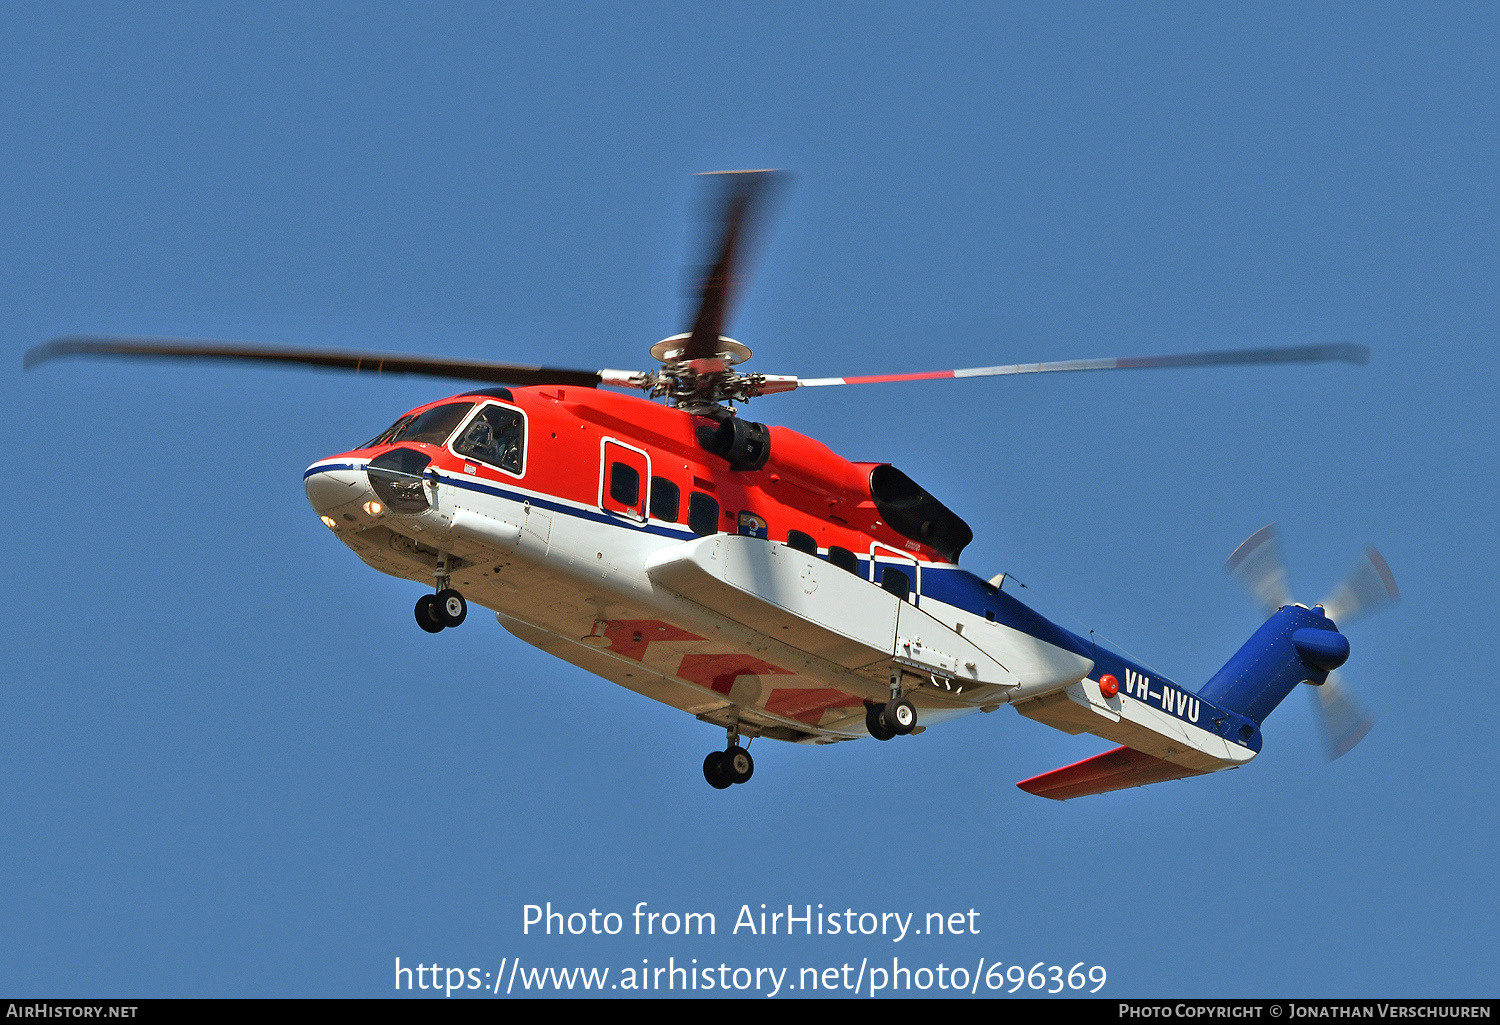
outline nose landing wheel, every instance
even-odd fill
[[[439,618],[437,596],[432,594],[427,594],[418,599],[414,610],[415,618],[420,628],[429,633],[436,633],[441,631],[445,625]]]
[[[450,557],[446,552],[439,556],[436,575],[436,593],[422,596],[416,603],[414,614],[419,626],[426,632],[436,633],[445,628],[460,626],[467,616],[467,603],[461,593],[449,586]]]
[[[444,627],[457,627],[464,622],[467,612],[467,602],[458,590],[447,588],[437,592],[434,598],[438,615]]]
[[[433,594],[423,595],[416,603],[414,612],[417,623],[425,632],[436,633],[447,627],[455,627],[463,623],[467,614],[467,604],[461,593],[453,589],[445,589]]]

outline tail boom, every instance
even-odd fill
[[[1073,684],[1064,690],[1014,705],[1021,714],[1073,734],[1088,732],[1125,746],[1017,784],[1031,794],[1061,800],[1234,768],[1251,760],[1261,748],[1260,724],[1294,687],[1304,682],[1320,685],[1349,656],[1348,642],[1320,610],[1288,604],[1272,615],[1197,695],[1160,678],[1155,680],[1134,668],[1122,668],[1123,686],[1108,673]]]
[[[1124,684],[1101,688],[1101,681],[1112,674],[1101,674],[1099,679],[1085,679],[1053,694],[1013,704],[1019,713],[1070,734],[1091,733],[1196,775],[1237,766],[1250,761],[1260,750],[1260,733],[1253,723],[1165,680],[1127,669]]]

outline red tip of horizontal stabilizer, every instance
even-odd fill
[[[1190,769],[1123,746],[1073,764],[1020,782],[1016,786],[1029,793],[1054,800],[1063,800],[1204,774],[1201,770]]]

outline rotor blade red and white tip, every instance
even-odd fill
[[[1251,349],[1150,356],[1102,358],[1030,363],[913,373],[808,379],[798,379],[795,387],[822,387],[839,385],[887,383],[1060,372],[1145,369],[1229,365],[1306,363],[1339,361],[1364,364],[1369,360],[1369,348],[1353,343],[1341,343],[1288,347]],[[787,388],[775,388],[768,391],[791,390]]]

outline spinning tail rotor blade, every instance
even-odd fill
[[[1226,563],[1225,569],[1239,580],[1269,615],[1292,601],[1276,525],[1270,524],[1256,532],[1237,548]],[[1369,733],[1375,721],[1337,672],[1329,672],[1323,685],[1313,687],[1315,711],[1329,761],[1345,755]],[[1367,549],[1364,557],[1322,603],[1327,617],[1340,627],[1397,600],[1398,594],[1389,566],[1374,548]]]
[[[25,370],[52,359],[73,355],[215,359],[312,366],[381,374],[412,374],[519,386],[538,385],[598,386],[602,379],[600,371],[583,371],[538,366],[414,356],[322,350],[290,350],[237,342],[95,336],[77,336],[56,339],[27,351],[24,360]]]
[[[1329,674],[1325,683],[1313,688],[1315,706],[1328,760],[1332,761],[1346,754],[1366,736],[1374,725],[1375,719],[1357,700],[1337,672]]]
[[[851,384],[889,383],[928,380],[1077,371],[1145,369],[1233,365],[1307,363],[1341,361],[1359,364],[1369,363],[1368,347],[1346,342],[1289,347],[1233,350],[1185,354],[1073,360],[900,374],[797,380],[796,387],[821,387]]]
[[[1269,616],[1293,601],[1289,586],[1276,524],[1272,523],[1260,529],[1238,547],[1226,561],[1225,570],[1238,580]]]
[[[719,179],[723,188],[714,201],[712,219],[720,221],[720,232],[716,246],[710,251],[713,262],[704,266],[697,294],[697,307],[687,343],[679,358],[685,360],[713,358],[718,354],[719,342],[743,281],[758,227],[762,220],[777,182],[786,177],[784,172],[760,170],[749,171],[711,172],[708,176]]]
[[[1382,556],[1374,547],[1366,548],[1364,556],[1322,602],[1327,616],[1341,628],[1399,600],[1399,592],[1391,570]]]

